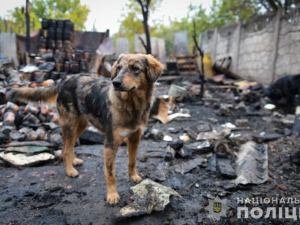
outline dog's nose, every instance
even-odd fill
[[[112,82],[114,87],[117,88],[119,88],[121,86],[122,82],[122,81],[118,79],[114,79]]]

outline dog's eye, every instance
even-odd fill
[[[139,71],[139,68],[135,66],[133,66],[131,67],[132,71],[136,72]]]
[[[121,66],[117,66],[116,70],[117,68],[117,71],[119,71],[121,70]]]

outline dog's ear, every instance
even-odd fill
[[[117,75],[117,66],[118,64],[125,55],[126,54],[120,54],[118,60],[115,62],[114,63],[111,69],[111,80],[113,80]]]
[[[113,80],[117,75],[117,71],[116,67],[118,63],[117,61],[115,62],[114,63],[111,69],[111,80]]]
[[[103,56],[101,60],[102,65],[105,61],[106,57],[107,56]]]
[[[164,68],[163,64],[162,64],[151,55],[146,55],[146,64],[148,68],[148,72],[147,75],[153,83],[154,82],[155,82],[161,74]]]

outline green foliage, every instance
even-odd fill
[[[114,40],[118,37],[125,37],[129,40],[130,46],[130,51],[132,52],[134,51],[133,46],[134,48],[134,35],[136,34],[140,34],[144,33],[144,28],[142,23],[143,19],[140,5],[138,3],[136,0],[128,0],[128,3],[125,5],[124,12],[121,16],[120,22],[120,26],[118,34],[115,34],[113,38]],[[152,0],[150,3],[149,11],[149,15],[151,18],[151,13],[154,12],[157,7],[159,7],[162,0]],[[150,28],[150,32],[152,35],[153,29]]]
[[[128,12],[126,16],[123,14],[122,13],[121,17],[125,18],[121,21],[119,30],[118,37],[126,37],[129,41],[131,49],[130,49],[133,53],[134,39],[134,35],[144,33],[144,28],[142,22],[140,21],[142,20],[137,17],[135,12],[131,11],[129,12]]]
[[[211,16],[207,14],[205,9],[201,5],[197,6],[191,5],[188,8],[188,12],[185,18],[181,19],[180,21],[176,20],[172,22],[171,29],[174,31],[187,30],[189,42],[189,46],[190,52],[191,52],[194,45],[193,38],[194,30],[194,26],[193,21],[195,21],[195,25],[197,38],[198,41],[199,32],[200,33],[212,27],[216,26],[216,24],[213,20]]]
[[[25,21],[26,23],[24,9],[23,7],[16,7],[11,13],[9,16],[4,18],[0,18],[0,31],[3,32],[13,32],[23,34],[27,33],[26,32],[26,28]],[[30,30],[33,31],[40,28],[41,27],[39,19],[31,10],[30,15]]]
[[[12,11],[12,16],[11,14],[12,20],[11,27],[13,28],[14,32],[22,34],[25,34],[26,32],[26,28],[25,9],[23,8],[24,9],[17,7]],[[34,12],[33,10],[30,10],[30,31],[33,31],[41,28],[41,24],[38,17]]]
[[[179,21],[174,21],[172,28],[175,31],[183,30],[187,30],[189,39],[189,48],[191,52],[194,45],[192,37],[194,33],[193,19],[195,23],[197,39],[199,34],[210,28],[221,27],[230,22],[246,21],[258,13],[259,9],[260,9],[255,1],[257,0],[248,1],[250,0],[213,0],[210,10],[206,10],[200,5],[190,5],[186,17]]]
[[[247,21],[248,20],[259,12],[260,8],[261,8],[257,1],[258,0],[227,0],[229,1],[223,0],[213,0],[213,4],[212,5],[210,14],[211,20],[213,26],[222,26],[230,22],[237,22],[241,20]]]
[[[6,18],[1,18],[0,16],[0,32],[13,32],[13,30],[11,26],[12,22],[11,20],[7,20]]]
[[[41,22],[40,22],[42,18],[55,19],[63,19],[61,20],[70,19],[74,24],[76,30],[81,30],[85,29],[85,24],[88,15],[90,11],[86,5],[81,4],[80,0],[30,0],[30,19],[31,31],[41,28]],[[10,26],[14,32],[24,34],[26,31],[24,7],[16,7],[12,12],[8,21]]]
[[[31,9],[38,18],[42,18],[63,19],[69,19],[74,23],[76,31],[77,30],[82,30],[86,27],[84,25],[87,19],[87,17],[90,11],[88,7],[86,5],[82,5],[80,1],[81,0],[33,0],[31,4]]]
[[[196,26],[196,30],[197,40],[200,33],[210,28],[221,27],[228,23],[242,21],[246,22],[251,18],[259,13],[274,12],[275,9],[270,2],[272,2],[278,7],[285,7],[286,12],[300,5],[300,0],[221,0],[213,0],[210,9],[204,9],[201,4],[199,5],[191,5],[188,7],[188,11],[185,17],[180,19],[170,20],[168,25],[163,24],[166,23],[161,20],[155,21],[151,20],[151,12],[155,11],[156,8],[159,7],[162,0],[158,0],[153,3],[149,17],[151,22],[150,30],[151,36],[161,37],[165,39],[167,54],[172,57],[173,55],[173,32],[176,31],[187,30],[189,39],[189,48],[192,52],[193,44],[192,36],[194,32],[193,21],[194,19]],[[131,47],[131,51],[133,51],[134,39],[134,34],[144,33],[143,28],[141,11],[135,0],[129,0],[129,4],[127,4],[125,9],[128,13],[122,15],[120,22],[120,32],[114,36],[116,37],[125,37],[129,39]]]

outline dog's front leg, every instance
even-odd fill
[[[115,170],[115,162],[118,145],[117,147],[113,146],[115,147],[105,147],[104,152],[105,175],[106,180],[107,192],[107,202],[110,204],[114,204],[118,203],[120,199],[119,195],[117,191],[116,183]]]
[[[130,181],[136,182],[140,182],[142,178],[138,175],[135,168],[136,162],[137,152],[141,136],[142,136],[143,131],[140,129],[139,130],[132,134],[128,139],[128,172]]]

